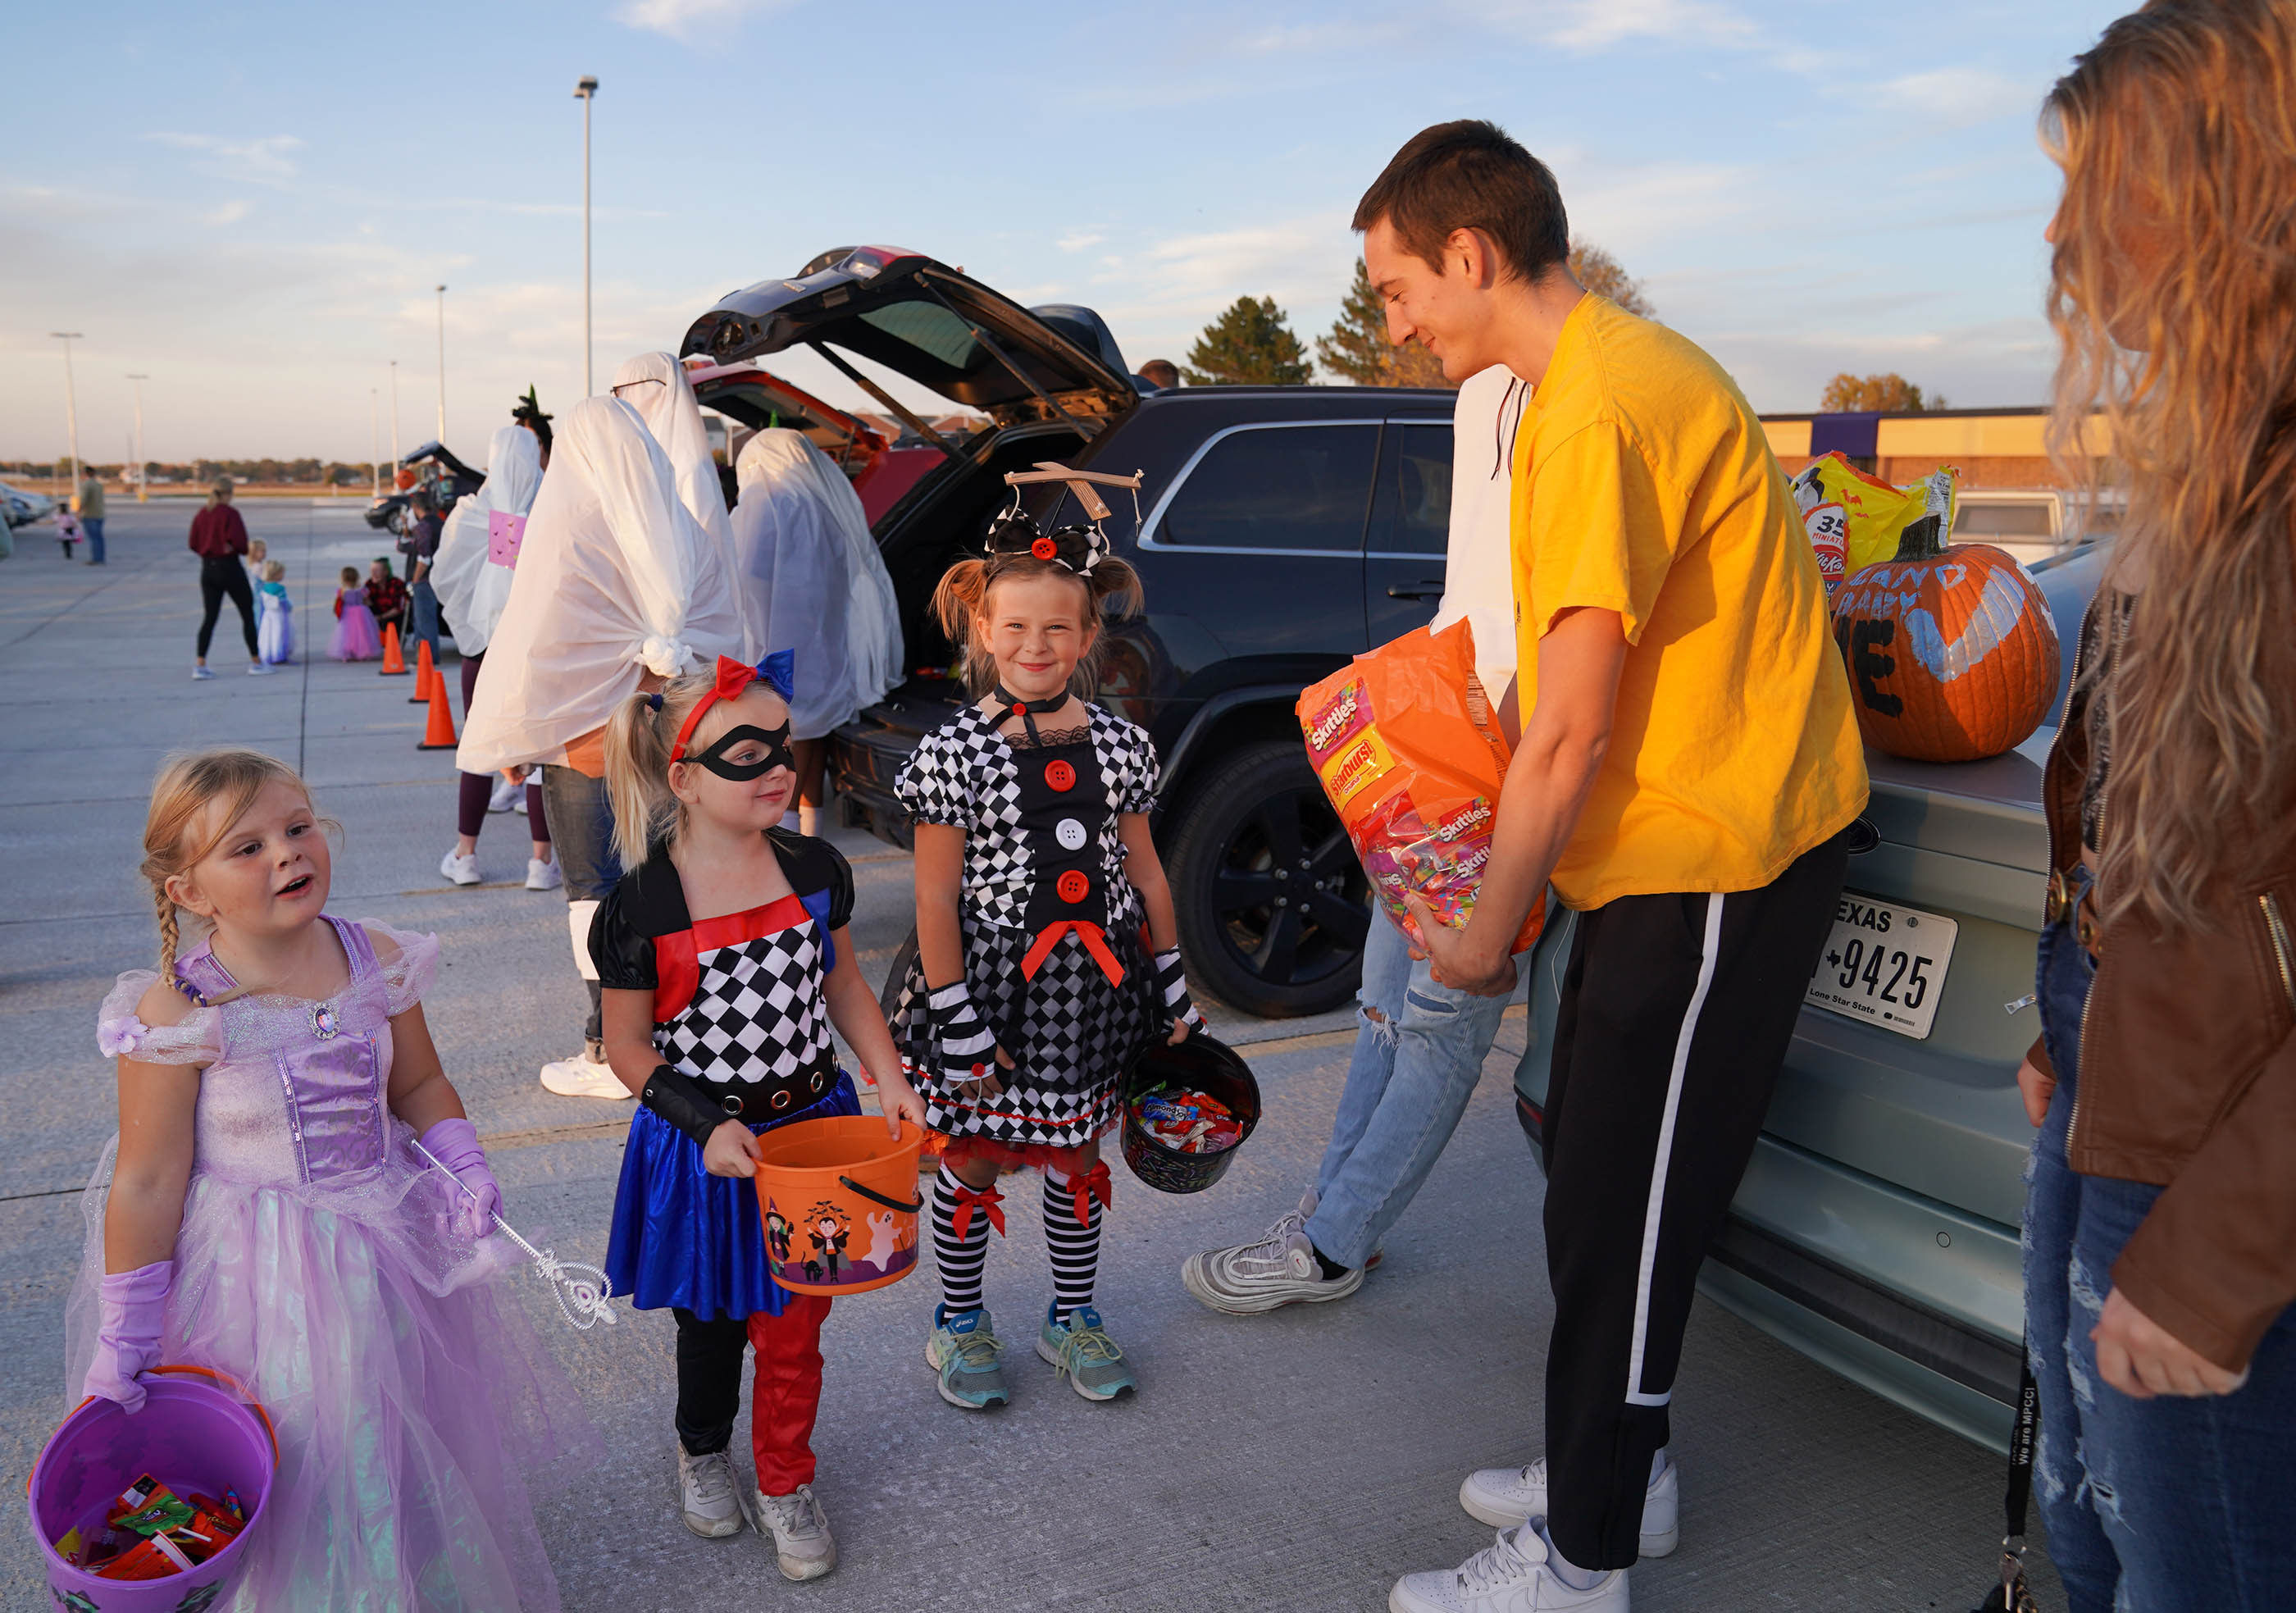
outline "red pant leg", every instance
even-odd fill
[[[780,1315],[752,1312],[747,1322],[755,1363],[752,1400],[752,1440],[759,1489],[767,1494],[784,1495],[814,1480],[816,1463],[809,1443],[821,1396],[823,1360],[819,1348],[820,1330],[832,1304],[825,1296],[790,1294]]]

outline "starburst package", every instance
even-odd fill
[[[1403,901],[1406,891],[1416,892],[1446,927],[1464,928],[1471,916],[1490,853],[1495,810],[1511,753],[1503,735],[1471,707],[1468,692],[1475,662],[1471,625],[1464,619],[1437,634],[1423,627],[1374,650],[1303,692],[1296,707],[1311,760],[1383,908],[1415,944],[1424,940]],[[1544,911],[1535,906],[1511,948],[1521,953],[1537,941]]]

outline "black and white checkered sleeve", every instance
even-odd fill
[[[969,831],[975,826],[978,807],[968,771],[962,764],[964,749],[959,724],[924,735],[895,781],[895,794],[914,822],[952,826]]]
[[[1125,722],[1120,738],[1122,763],[1120,789],[1116,792],[1119,812],[1144,814],[1152,813],[1161,765],[1152,741],[1141,727]]]

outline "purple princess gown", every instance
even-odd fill
[[[526,1474],[593,1441],[573,1393],[504,1281],[517,1255],[499,1235],[472,1241],[453,1229],[453,1185],[412,1151],[413,1131],[385,1106],[393,1044],[390,1017],[418,1003],[436,973],[437,938],[329,918],[351,962],[350,983],[326,1003],[255,995],[198,1009],[174,1028],[146,1028],[134,1011],[155,973],[123,973],[100,1011],[102,1051],[161,1064],[203,1065],[195,1114],[195,1158],[176,1250],[163,1358],[213,1367],[240,1380],[271,1413],[282,1463],[233,1613],[320,1609],[559,1609],[561,1602],[529,1502]],[[68,1391],[76,1397],[94,1346],[105,1200],[114,1168],[117,1139],[105,1148],[86,1196],[86,1255],[67,1314]],[[178,975],[210,1002],[237,988],[205,944],[178,962]]]

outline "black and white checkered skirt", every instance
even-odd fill
[[[1005,1090],[994,1097],[972,1098],[955,1093],[942,1075],[925,1002],[927,992],[921,960],[913,955],[890,1020],[892,1036],[933,1128],[953,1138],[976,1137],[1012,1148],[1075,1148],[1097,1138],[1119,1119],[1121,1074],[1135,1052],[1169,1034],[1136,921],[1106,932],[1110,949],[1126,970],[1122,983],[1114,986],[1074,932],[1061,937],[1031,980],[1022,974],[1022,961],[1035,940],[1030,931],[982,922],[968,911],[964,915],[966,976],[972,1001],[1016,1067],[997,1072]]]

